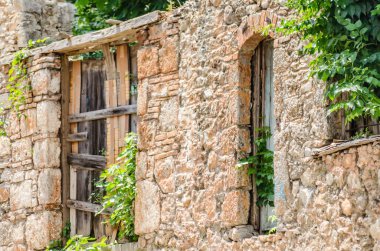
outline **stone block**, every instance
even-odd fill
[[[250,204],[249,199],[249,191],[236,190],[226,194],[224,201],[222,205],[222,213],[221,217],[224,225],[229,226],[234,226],[247,224]]]
[[[60,119],[61,115],[61,107],[59,103],[55,101],[43,101],[37,104],[37,127],[39,131],[39,133],[51,133],[58,134],[59,129],[61,125]]]
[[[370,233],[373,239],[377,241],[380,241],[380,219],[377,219],[370,227]]]
[[[7,156],[11,154],[11,143],[9,138],[4,136],[0,137],[0,158]]]
[[[147,113],[148,105],[148,84],[149,84],[147,80],[143,80],[138,86],[138,94],[139,94],[137,98],[137,115],[142,116],[143,116]]]
[[[10,104],[11,104],[8,98],[9,98],[9,94],[7,93],[2,93],[4,94],[0,94],[0,108],[9,108]]]
[[[356,162],[356,154],[354,153],[350,153],[348,154],[344,154],[343,156],[342,163],[344,168],[350,169],[355,168]]]
[[[160,199],[159,188],[152,182],[146,180],[144,181],[137,182],[136,189],[137,193],[135,205],[135,233],[138,235],[151,233],[159,228],[160,220]]]
[[[12,184],[10,188],[10,205],[12,210],[17,210],[23,208],[27,208],[32,206],[32,182],[31,180],[27,180],[17,184]]]
[[[33,160],[35,168],[50,168],[59,167],[60,165],[60,144],[59,139],[53,138],[49,138],[40,141],[36,141],[33,148]]]
[[[45,211],[37,214],[30,215],[27,219],[25,229],[25,233],[26,241],[28,245],[28,250],[38,250],[45,249],[51,240],[60,239],[60,234],[62,227],[62,219],[61,213],[53,212],[49,211]]]
[[[59,204],[61,201],[61,171],[58,169],[43,169],[39,175],[38,180],[38,198],[39,204]]]
[[[174,159],[172,156],[167,158],[158,160],[156,161],[154,171],[154,176],[157,183],[163,193],[171,193],[175,192],[175,177],[174,172],[175,170]]]
[[[0,222],[0,248],[1,250],[1,246],[6,246],[11,243],[11,236],[12,226],[10,222],[3,220],[1,221]]]
[[[227,179],[227,183],[229,188],[241,188],[248,187],[250,184],[250,177],[249,177],[247,169],[248,169],[248,166],[241,167],[239,168],[233,165],[231,165],[228,169]]]
[[[159,123],[160,131],[163,132],[169,132],[175,130],[178,126],[178,117],[179,107],[178,100],[174,98],[161,102],[161,112],[159,116]]]
[[[136,173],[136,178],[137,180],[141,180],[145,179],[147,175],[148,167],[147,153],[145,152],[138,152],[137,155],[136,162],[137,160]]]
[[[41,3],[37,1],[19,0],[15,0],[14,2],[14,6],[17,11],[28,12],[32,13],[41,14],[42,12],[42,8]]]
[[[231,240],[236,241],[238,242],[243,240],[244,239],[252,237],[254,234],[254,229],[252,225],[241,225],[243,226],[239,226],[235,227],[229,231],[229,237]]]
[[[60,91],[60,72],[58,71],[53,71],[49,69],[44,68],[34,73],[31,81],[32,91],[34,96],[37,96],[45,94],[58,94]]]
[[[165,73],[172,72],[178,70],[178,54],[177,50],[178,46],[178,39],[177,35],[172,37],[168,37],[161,41],[162,46],[159,51],[159,62],[161,73]]]
[[[22,116],[20,121],[20,125],[21,135],[23,137],[29,136],[36,132],[37,127],[37,123],[36,118],[37,110],[35,109],[30,109],[25,112],[25,116]]]
[[[18,223],[13,225],[12,232],[12,240],[14,244],[23,244],[25,240],[24,239],[25,226],[25,222],[20,222]]]
[[[18,162],[23,161],[32,157],[32,143],[30,138],[24,138],[13,142],[12,147],[12,156],[13,162]]]
[[[157,75],[159,72],[159,64],[158,47],[144,47],[140,49],[139,49],[137,57],[138,61],[137,66],[138,64],[138,75],[139,79],[141,79],[152,76]]]
[[[0,203],[6,202],[9,198],[9,186],[5,185],[6,184],[1,184],[0,187]]]

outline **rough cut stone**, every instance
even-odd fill
[[[31,135],[35,133],[37,129],[36,112],[37,112],[36,109],[29,109],[25,112],[25,116],[22,116],[20,122],[21,137],[26,137]]]
[[[138,69],[139,75],[137,76],[141,79],[155,75],[159,73],[159,64],[158,47],[146,47],[138,51]]]
[[[380,219],[378,218],[375,223],[370,226],[370,233],[373,238],[378,241],[380,241]]]
[[[230,230],[229,234],[229,238],[234,241],[236,241],[238,242],[243,240],[244,239],[252,237],[254,234],[254,229],[252,225],[245,225],[241,226],[237,226]]]
[[[1,221],[0,222],[0,249],[2,245],[3,246],[7,246],[10,242],[11,244],[11,226],[10,222],[3,220]]]
[[[158,186],[153,183],[149,181],[139,181],[136,186],[136,190],[137,194],[135,207],[135,231],[137,235],[151,233],[158,229],[160,222],[160,198]]]
[[[40,250],[46,248],[50,241],[51,240],[58,239],[60,238],[60,234],[62,227],[62,221],[61,217],[63,216],[59,213],[48,211],[44,211],[44,212],[31,215],[27,219],[25,229],[25,236],[27,244],[29,249]]]
[[[60,203],[61,201],[61,171],[58,169],[45,169],[39,174],[38,183],[38,198],[39,204],[47,204]]]
[[[222,213],[221,217],[225,225],[230,226],[234,226],[247,224],[249,211],[249,193],[246,191],[236,190],[238,191],[233,191],[226,194],[222,207]]]
[[[3,157],[4,157],[11,154],[11,143],[9,138],[4,136],[3,136],[1,137],[0,138],[0,158]]]
[[[175,176],[174,172],[175,170],[174,161],[173,157],[168,157],[168,158],[157,160],[155,164],[154,175],[158,185],[163,193],[171,193],[175,192]]]
[[[60,148],[61,146],[58,138],[49,138],[40,141],[36,141],[33,148],[33,161],[36,169],[37,168],[50,168],[59,167],[60,165]]]
[[[61,114],[61,108],[59,103],[54,101],[44,101],[37,104],[37,126],[40,133],[52,133],[57,134],[61,124],[60,120]]]
[[[172,37],[162,41],[162,48],[160,48],[159,53],[159,62],[161,73],[166,73],[174,71],[178,69],[178,55],[177,51],[178,45],[178,38],[179,37],[176,36]]]
[[[53,71],[49,69],[41,69],[33,74],[33,75],[31,83],[32,87],[33,95],[36,96],[44,94],[55,94],[59,93],[60,89],[60,72],[58,71]]]
[[[13,162],[18,162],[23,161],[32,157],[32,143],[30,138],[24,138],[13,142],[12,147],[12,156]]]
[[[1,184],[0,187],[0,203],[5,202],[9,199],[9,186],[7,186],[3,184]]]
[[[32,206],[32,181],[28,180],[17,184],[12,184],[10,188],[10,205],[12,210],[15,210],[23,208],[27,208]]]

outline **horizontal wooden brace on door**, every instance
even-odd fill
[[[137,105],[124,105],[126,106],[121,106],[113,108],[109,108],[105,109],[82,113],[71,115],[68,118],[69,123],[73,123],[103,119],[111,117],[120,116],[120,115],[135,114],[137,111]]]
[[[68,155],[68,162],[70,165],[74,165],[86,167],[99,168],[105,168],[106,164],[106,157],[102,156],[85,154],[75,154],[71,153],[69,154]]]
[[[81,132],[79,133],[69,134],[66,140],[69,142],[79,142],[86,141],[87,139],[87,134],[89,133],[85,132]]]
[[[66,202],[67,207],[87,212],[98,213],[102,210],[102,206],[97,204],[92,204],[94,203],[80,201],[74,200],[67,200],[67,204]],[[101,214],[108,215],[112,213],[110,210],[106,210],[102,212],[101,213]]]
[[[78,170],[96,171],[101,172],[107,168],[103,167],[87,167],[76,165],[71,165],[71,168]]]

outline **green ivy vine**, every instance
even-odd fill
[[[277,31],[287,34],[299,33],[302,39],[309,42],[303,49],[303,53],[314,56],[310,64],[311,68],[311,75],[327,82],[326,98],[331,102],[329,114],[340,110],[345,112],[346,123],[354,120],[359,117],[370,117],[377,120],[380,116],[380,4],[378,0],[288,0],[288,6],[296,12],[294,18],[283,21],[281,26]]]
[[[274,206],[274,184],[273,180],[274,176],[273,161],[273,151],[267,149],[267,143],[271,136],[270,127],[265,127],[261,128],[257,128],[259,136],[254,142],[256,149],[256,154],[240,160],[237,166],[242,167],[248,165],[248,174],[250,175],[254,174],[256,175],[255,179],[258,196],[257,205],[260,206]]]
[[[10,110],[14,112],[19,118],[24,115],[20,109],[24,104],[25,105],[28,93],[31,89],[31,87],[28,79],[27,62],[27,58],[29,57],[29,53],[31,49],[41,46],[46,44],[48,37],[43,39],[39,39],[35,41],[31,40],[28,41],[28,46],[19,50],[15,53],[8,72],[8,82],[5,89],[9,92]],[[5,136],[6,134],[5,128],[7,124],[6,120],[4,104],[0,104],[0,136]]]
[[[108,209],[112,209],[112,212],[110,216],[110,221],[111,225],[118,227],[119,231],[118,235],[119,239],[127,239],[130,241],[137,241],[137,237],[134,232],[134,209],[133,205],[135,200],[136,192],[136,181],[135,177],[137,145],[137,135],[134,133],[128,133],[125,139],[125,146],[123,150],[119,155],[117,159],[117,163],[108,168],[101,174],[99,182],[96,183],[97,187],[105,192],[101,203],[103,208],[101,212]]]

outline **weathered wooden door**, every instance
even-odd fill
[[[113,54],[107,44],[103,48],[104,59],[73,61],[68,64],[70,86],[64,99],[68,99],[68,114],[63,114],[63,122],[68,124],[69,130],[63,132],[63,143],[70,147],[62,153],[67,155],[67,162],[63,164],[63,168],[68,168],[69,180],[64,181],[64,185],[69,192],[69,197],[64,204],[70,208],[71,235],[77,234],[98,237],[116,235],[111,226],[102,223],[106,220],[107,214],[98,215],[97,213],[100,209],[100,200],[103,195],[101,191],[97,191],[95,184],[99,178],[100,173],[109,165],[115,163],[117,156],[124,145],[124,139],[127,132],[135,131],[136,125],[136,109],[135,94],[130,91],[137,88],[131,86],[136,84],[137,67],[130,62],[136,62],[136,48],[131,49],[126,45],[117,46]]]

